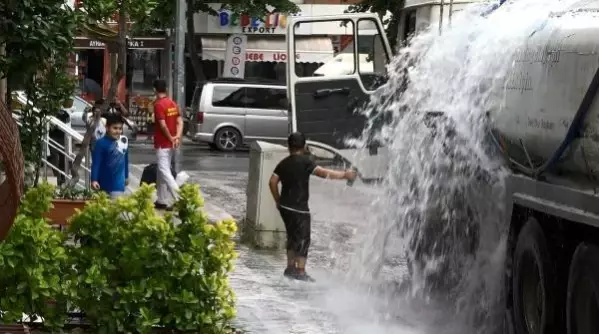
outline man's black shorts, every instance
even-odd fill
[[[310,237],[311,233],[311,217],[310,213],[299,212],[280,207],[279,209],[281,216],[286,228],[287,236],[287,249],[294,251],[296,256],[307,257],[311,239]]]

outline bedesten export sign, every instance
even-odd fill
[[[238,28],[240,33],[247,34],[272,34],[276,32],[284,33],[287,26],[288,15],[275,12],[269,12],[263,17],[251,17],[247,15],[242,15],[225,10],[220,10],[218,16],[220,28]],[[291,15],[302,15],[299,13]]]

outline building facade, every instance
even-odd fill
[[[261,18],[239,15],[226,10],[220,10],[221,4],[210,4],[218,13],[217,17],[206,13],[197,13],[195,17],[195,31],[198,42],[204,73],[208,79],[222,76],[227,38],[232,34],[246,34],[248,38],[245,59],[245,77],[257,77],[285,82],[285,72],[287,60],[286,31],[290,15],[271,11]],[[173,78],[173,41],[165,35],[159,36],[134,36],[128,40],[129,48],[127,58],[127,77],[119,86],[119,100],[127,102],[132,111],[147,108],[152,96],[152,82],[157,78]],[[319,25],[317,29],[310,25],[301,25],[296,32],[298,52],[295,56],[298,63],[296,71],[305,75],[310,75],[351,43],[353,38],[351,30],[334,23],[327,26]],[[102,42],[86,36],[78,36],[75,42],[75,52],[72,56],[72,60],[75,65],[73,71],[79,79],[80,94],[90,102],[107,96],[111,80],[111,64],[107,46]],[[352,2],[340,0],[307,0],[297,4],[300,11],[292,16],[315,16],[343,14]],[[187,53],[186,70],[186,105],[190,104],[196,79]],[[118,30],[118,24],[116,19],[108,23]]]
[[[294,14],[288,15],[272,11],[260,18],[241,15],[220,9],[221,4],[211,4],[212,8],[218,11],[218,15],[214,16],[204,13],[196,13],[195,26],[196,38],[200,38],[202,46],[200,57],[204,63],[208,62],[218,70],[212,75],[221,76],[224,63],[227,37],[233,34],[244,34],[248,36],[245,58],[245,77],[257,77],[285,82],[285,67],[288,59],[286,40],[287,24],[291,16],[317,16],[342,14],[349,8],[347,3],[342,4],[338,0],[321,3],[307,2],[298,4],[300,11]],[[315,25],[300,25],[296,31],[298,52],[295,56],[298,63],[297,71],[306,75],[311,75],[317,69],[332,58],[351,41],[353,33],[348,27],[341,26],[337,23],[332,23],[327,25],[319,24],[317,30]],[[188,83],[193,84],[196,79],[188,73]]]

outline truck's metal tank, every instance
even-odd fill
[[[526,172],[537,171],[553,157],[565,138],[593,78],[599,67],[599,0],[587,0],[579,2],[577,7],[565,12],[554,14],[530,36],[526,45],[516,53],[512,69],[504,87],[501,106],[492,113],[494,127],[499,134],[496,138],[513,162],[512,166]],[[556,173],[577,174],[590,181],[599,180],[599,99],[596,95],[585,118],[578,137],[572,141],[560,159],[548,172]]]

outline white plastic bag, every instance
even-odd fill
[[[181,171],[176,175],[176,179],[175,179],[178,186],[180,187],[184,184],[187,183],[190,178],[190,176],[185,171]]]
[[[106,121],[103,117],[96,125],[94,132],[95,139],[98,140],[102,138],[106,133],[106,129],[105,126]]]

